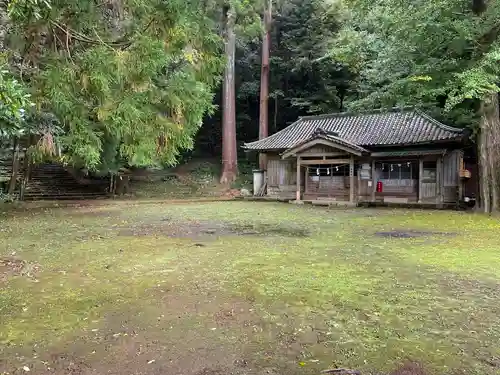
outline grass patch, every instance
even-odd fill
[[[61,208],[5,217],[0,256],[16,256],[28,263],[41,265],[34,278],[19,274],[9,275],[0,292],[0,343],[21,350],[35,346],[46,349],[66,347],[73,340],[89,340],[94,345],[110,345],[115,356],[127,353],[128,347],[141,338],[156,350],[154,363],[173,366],[164,347],[184,353],[194,350],[207,364],[212,360],[204,352],[215,346],[221,361],[239,355],[256,371],[311,374],[335,365],[369,371],[389,371],[410,359],[422,363],[430,373],[441,374],[464,368],[468,374],[498,374],[500,328],[500,259],[497,255],[499,223],[491,218],[461,213],[435,211],[325,209],[281,204],[245,202],[129,205],[96,208],[97,214],[87,207],[84,213]],[[209,238],[188,231],[181,236],[173,236],[157,226],[167,224],[181,232],[194,222],[226,229]],[[98,360],[81,351],[80,356],[93,368],[104,365]],[[140,236],[120,232],[124,227],[141,230],[154,228]],[[224,364],[223,371],[233,371],[243,360],[239,358]],[[423,234],[416,236],[376,236],[382,232]],[[96,329],[110,334],[94,338]],[[183,368],[185,373],[195,373],[201,370]],[[17,363],[11,358],[6,362],[15,367]],[[130,364],[117,365],[128,371]],[[219,325],[221,316],[229,322]]]

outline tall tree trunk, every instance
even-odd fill
[[[479,139],[479,156],[480,178],[480,188],[481,198],[480,196],[481,210],[486,213],[500,212],[500,172],[498,168],[500,164],[500,116],[499,109],[498,94],[494,93],[485,98],[481,104],[481,115]]]
[[[235,32],[235,21],[236,15],[233,6],[224,7],[225,33],[225,45],[226,65],[224,74],[223,91],[223,97],[222,152],[222,173],[220,181],[223,184],[228,184],[235,181],[238,173],[237,160],[236,125],[235,100],[235,82],[234,78],[235,64],[236,37]]]
[[[12,195],[15,191],[17,180],[19,168],[19,140],[16,136],[13,142],[13,150],[12,169],[11,176],[7,193]]]
[[[491,202],[491,195],[489,179],[489,164],[488,160],[487,139],[487,132],[484,126],[483,117],[481,120],[478,141],[479,170],[480,200],[479,198],[480,209],[482,212],[489,213],[491,208],[490,204]]]
[[[268,107],[269,93],[269,60],[271,41],[272,8],[272,0],[266,0],[266,7],[264,11],[264,28],[265,32],[263,37],[262,46],[262,59],[261,72],[260,95],[260,107],[259,130],[259,140],[268,137],[269,121]],[[259,167],[263,170],[267,169],[267,159],[265,154],[259,154]]]
[[[500,162],[500,121],[499,100],[498,93],[495,93],[490,96],[488,110],[486,114],[489,130],[488,142],[489,160],[491,184],[491,194],[492,198],[491,203],[491,211],[496,213],[500,212],[500,168],[499,170]]]

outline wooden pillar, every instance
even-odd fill
[[[354,159],[352,156],[350,159],[349,167],[350,187],[350,203],[354,203],[355,190],[354,189]]]
[[[419,160],[419,164],[418,183],[418,203],[422,203],[423,193],[423,183],[422,181],[424,168],[423,167],[423,159],[420,158]]]
[[[374,202],[375,202],[376,196],[376,187],[377,183],[376,176],[376,167],[374,159],[371,164],[371,176],[372,182],[371,201]]]
[[[296,182],[297,186],[296,187],[296,201],[299,202],[301,201],[301,194],[300,190],[301,186],[301,160],[300,156],[297,156],[297,173]]]
[[[304,194],[306,194],[308,190],[309,171],[310,167],[308,166],[307,165],[305,172],[305,179],[304,183],[305,187],[304,190]]]
[[[357,181],[357,185],[356,200],[358,202],[362,201],[363,199],[360,195],[361,177],[359,172],[358,170],[358,175],[356,181]]]
[[[465,168],[464,161],[464,155],[462,150],[458,154],[459,161],[458,162],[458,170],[456,173],[458,174],[457,179],[458,177],[458,192],[457,205],[461,204],[460,203],[464,198],[464,182],[461,177],[461,171],[466,169]]]
[[[437,201],[438,205],[442,205],[444,202],[444,183],[443,158],[441,155],[437,160],[436,169],[436,173]]]

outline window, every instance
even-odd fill
[[[437,170],[437,162],[433,161],[431,162],[424,162],[423,165],[423,172],[422,181],[428,183],[435,183],[437,174],[436,172]]]
[[[398,161],[396,162],[390,162],[378,163],[375,168],[381,171],[381,178],[388,180],[396,180],[417,179],[418,170],[418,166],[416,162],[410,161]]]

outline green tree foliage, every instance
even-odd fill
[[[202,0],[143,1],[121,0],[83,0],[71,2],[56,0],[49,3],[45,1],[17,0],[9,5],[13,31],[9,46],[14,49],[12,59],[19,57],[22,61],[17,70],[33,89],[33,98],[39,109],[53,112],[63,125],[64,135],[59,138],[67,162],[94,170],[113,171],[124,165],[143,166],[159,163],[173,164],[181,149],[193,147],[192,138],[201,125],[204,115],[213,111],[213,91],[218,83],[222,66],[221,49],[222,43],[216,32],[216,24],[205,15]]]
[[[384,107],[409,104],[424,105],[436,115],[454,125],[470,126],[477,132],[478,158],[480,162],[480,192],[482,209],[487,212],[500,210],[500,173],[497,168],[500,161],[500,124],[498,105],[500,66],[500,1],[473,0],[469,2],[457,0],[414,1],[388,0],[375,2],[366,0],[345,0],[347,19],[341,32],[337,38],[333,55],[346,63],[357,76],[358,95],[352,107]]]
[[[273,62],[271,69],[275,78],[273,84],[275,95],[283,93],[287,103],[302,112],[313,114],[343,110],[343,102],[349,86],[349,78],[347,70],[339,63],[331,58],[321,58],[325,53],[328,47],[328,42],[336,33],[339,27],[337,7],[330,2],[322,0],[290,0],[281,2],[281,7],[277,9],[276,22],[276,47],[272,54]]]
[[[427,105],[432,110],[455,124],[470,125],[478,107],[476,100],[482,100],[487,93],[498,91],[498,81],[500,53],[499,34],[500,2],[492,1],[485,12],[476,13],[470,2],[460,0],[414,1],[410,2],[397,0],[378,1],[358,0],[345,0],[347,18],[341,32],[336,38],[334,56],[347,64],[357,76],[357,95],[351,107],[386,107],[412,104]]]
[[[329,42],[338,29],[338,7],[331,3],[320,0],[283,0],[273,2],[270,68],[269,133],[274,133],[296,120],[298,116],[324,112],[333,112],[342,110],[344,101],[350,89],[351,73],[331,57],[324,57],[330,47]],[[247,27],[245,33],[238,35],[236,61],[236,80],[237,134],[239,142],[255,140],[258,136],[259,101],[261,65],[262,34],[263,28],[259,27],[259,33],[255,34],[255,23],[249,23],[252,28]],[[220,149],[216,147],[221,136],[219,115],[206,121],[198,137],[199,150],[214,153],[220,153]],[[255,7],[258,15],[262,15],[262,8]]]
[[[0,67],[0,137],[8,138],[22,134],[25,129],[26,117],[27,110],[30,110],[33,104],[31,101],[30,96],[25,87],[17,80],[12,76],[6,67]]]

